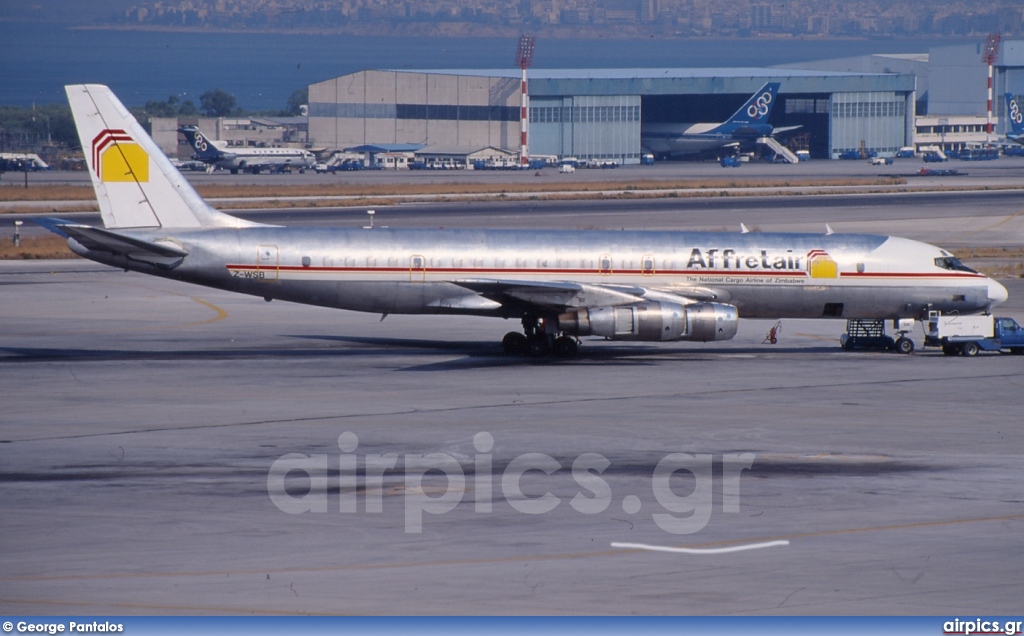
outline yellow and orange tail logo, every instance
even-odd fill
[[[826,251],[819,249],[815,249],[808,252],[807,257],[807,267],[811,278],[838,278],[838,265]]]
[[[94,170],[102,182],[149,182],[149,157],[143,148],[136,143],[128,133],[119,129],[104,129],[92,141],[92,156]]]

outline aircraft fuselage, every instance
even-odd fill
[[[974,271],[942,268],[936,262],[949,255],[931,245],[893,237],[861,235],[600,231],[440,230],[253,227],[170,230],[134,230],[129,233],[141,240],[177,244],[190,253],[179,262],[158,264],[100,251],[88,251],[73,240],[71,248],[88,258],[115,266],[255,296],[358,311],[389,313],[446,313],[498,316],[517,316],[517,305],[478,291],[485,281],[552,283],[564,281],[622,289],[647,289],[675,296],[734,305],[742,318],[921,318],[929,311],[978,313],[1006,295],[1001,285]],[[572,301],[586,306],[586,296]]]
[[[644,148],[657,155],[676,155],[695,154],[735,144],[742,146],[752,146],[757,139],[772,135],[773,127],[766,124],[746,125],[739,129],[723,131],[724,125],[714,124],[651,124],[644,126],[641,132],[641,142]]]

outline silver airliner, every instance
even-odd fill
[[[736,334],[739,318],[924,318],[928,311],[982,313],[1008,298],[1005,287],[960,263],[952,254],[932,245],[894,237],[852,234],[716,233],[699,232],[291,228],[253,223],[213,210],[191,187],[106,86],[73,85],[67,91],[103,219],[103,229],[52,218],[42,223],[65,237],[76,254],[115,267],[265,298],[382,314],[456,314],[521,319],[523,331],[506,334],[502,346],[508,354],[572,356],[582,335],[641,341],[727,341]]]

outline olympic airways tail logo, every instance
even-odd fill
[[[120,129],[104,129],[92,141],[92,165],[97,177],[103,182],[137,182],[141,183],[149,181],[149,157],[145,150],[125,131]]]
[[[209,147],[207,141],[201,132],[197,131],[193,132],[194,136],[193,144],[197,151],[202,152],[206,152]]]
[[[1024,116],[1015,98],[1009,101],[1009,111],[1008,116],[1015,126],[1021,125],[1024,120]]]
[[[748,107],[747,112],[748,116],[754,119],[759,119],[767,115],[770,109],[770,105],[773,100],[773,94],[769,91],[765,91]]]

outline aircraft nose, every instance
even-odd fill
[[[1001,304],[1008,299],[1008,291],[1003,285],[994,280],[989,279],[988,284],[988,299],[991,305],[993,306]]]

